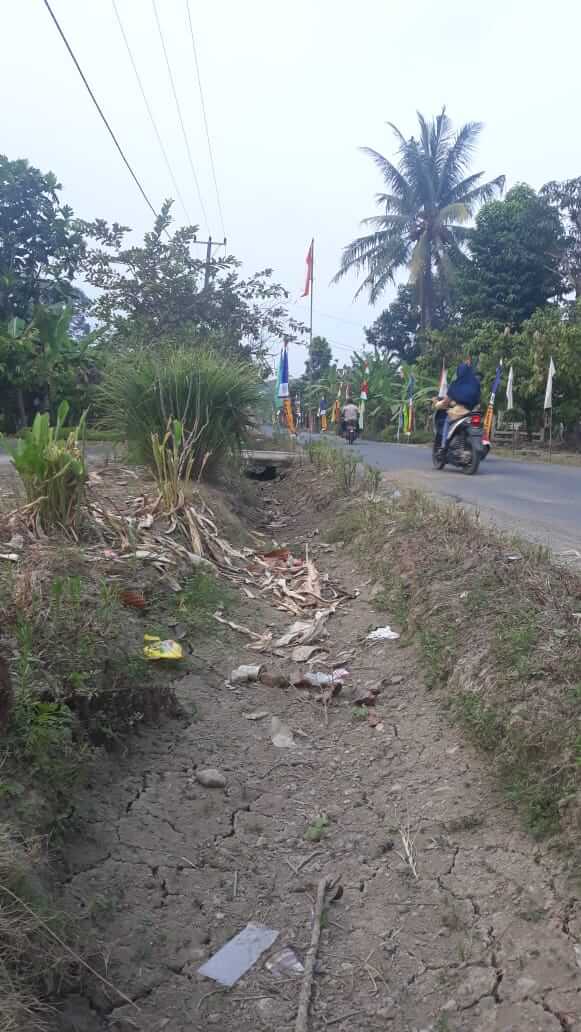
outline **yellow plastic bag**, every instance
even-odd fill
[[[180,644],[172,640],[161,640],[158,636],[144,635],[144,655],[147,660],[178,660],[183,658],[183,652]]]

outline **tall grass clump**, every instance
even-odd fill
[[[37,414],[32,426],[10,452],[13,464],[23,483],[28,503],[32,507],[39,526],[44,532],[59,526],[69,529],[76,525],[83,499],[87,475],[84,457],[84,444],[85,414],[77,427],[73,428],[65,435],[64,427],[69,409],[68,401],[63,401],[59,407],[55,426],[51,426],[48,413]]]
[[[155,455],[155,441],[173,448],[173,434],[168,438],[168,428],[180,424],[183,440],[191,443],[188,453],[188,474],[197,478],[218,465],[222,459],[240,450],[253,424],[253,414],[259,403],[260,392],[258,373],[250,363],[221,355],[206,347],[194,346],[188,347],[170,347],[157,351],[143,351],[114,358],[106,370],[98,392],[102,426],[125,437],[134,458],[156,469],[159,463],[159,454]]]

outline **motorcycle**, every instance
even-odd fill
[[[353,421],[348,421],[345,425],[345,439],[348,445],[353,445],[357,438],[358,429],[356,423]]]
[[[448,421],[446,412],[441,410],[434,413],[434,435],[432,459],[434,468],[442,471],[447,464],[459,467],[465,475],[474,475],[478,470],[480,462],[486,456],[488,448],[483,442],[482,416],[480,411],[473,411],[452,422]]]

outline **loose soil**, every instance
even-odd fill
[[[139,735],[126,758],[103,767],[76,808],[76,824],[66,847],[65,901],[100,944],[98,962],[109,980],[135,1002],[133,1006],[95,980],[82,996],[69,996],[58,1019],[62,1032],[99,1032],[103,1029],[149,1032],[249,1032],[293,1029],[301,975],[271,975],[262,959],[230,991],[197,974],[200,965],[252,920],[279,931],[273,952],[290,945],[302,962],[309,944],[317,880],[324,875],[341,880],[342,894],[325,909],[310,1021],[311,1032],[394,1029],[398,1032],[537,1032],[581,1029],[581,913],[570,862],[545,844],[534,843],[501,793],[485,759],[452,726],[425,682],[414,646],[397,642],[367,643],[366,634],[381,621],[373,604],[374,555],[357,564],[342,545],[322,545],[321,532],[333,522],[332,495],[311,485],[316,500],[306,494],[304,469],[278,482],[255,483],[264,529],[303,553],[306,544],[320,571],[361,595],[338,609],[328,624],[328,662],[348,667],[351,677],[325,714],[320,702],[298,689],[249,685],[234,691],[224,686],[231,668],[258,660],[243,636],[210,632],[191,660],[200,667],[175,683],[184,716]],[[266,603],[245,599],[242,623],[285,629],[293,621]],[[271,741],[271,716],[278,717],[295,732],[295,748],[278,750]],[[353,702],[369,687],[378,687],[376,728]],[[211,766],[225,774],[226,789],[201,787],[195,772]],[[405,861],[401,832],[413,838],[417,879]],[[297,672],[281,657],[266,654],[268,669],[287,674]],[[245,716],[261,709],[269,716],[253,722]]]

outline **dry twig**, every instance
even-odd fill
[[[310,1004],[312,983],[321,930],[321,922],[327,889],[329,882],[325,875],[318,883],[317,895],[312,926],[311,941],[305,961],[305,969],[301,989],[295,1027],[295,1032],[308,1032],[308,1019]]]

